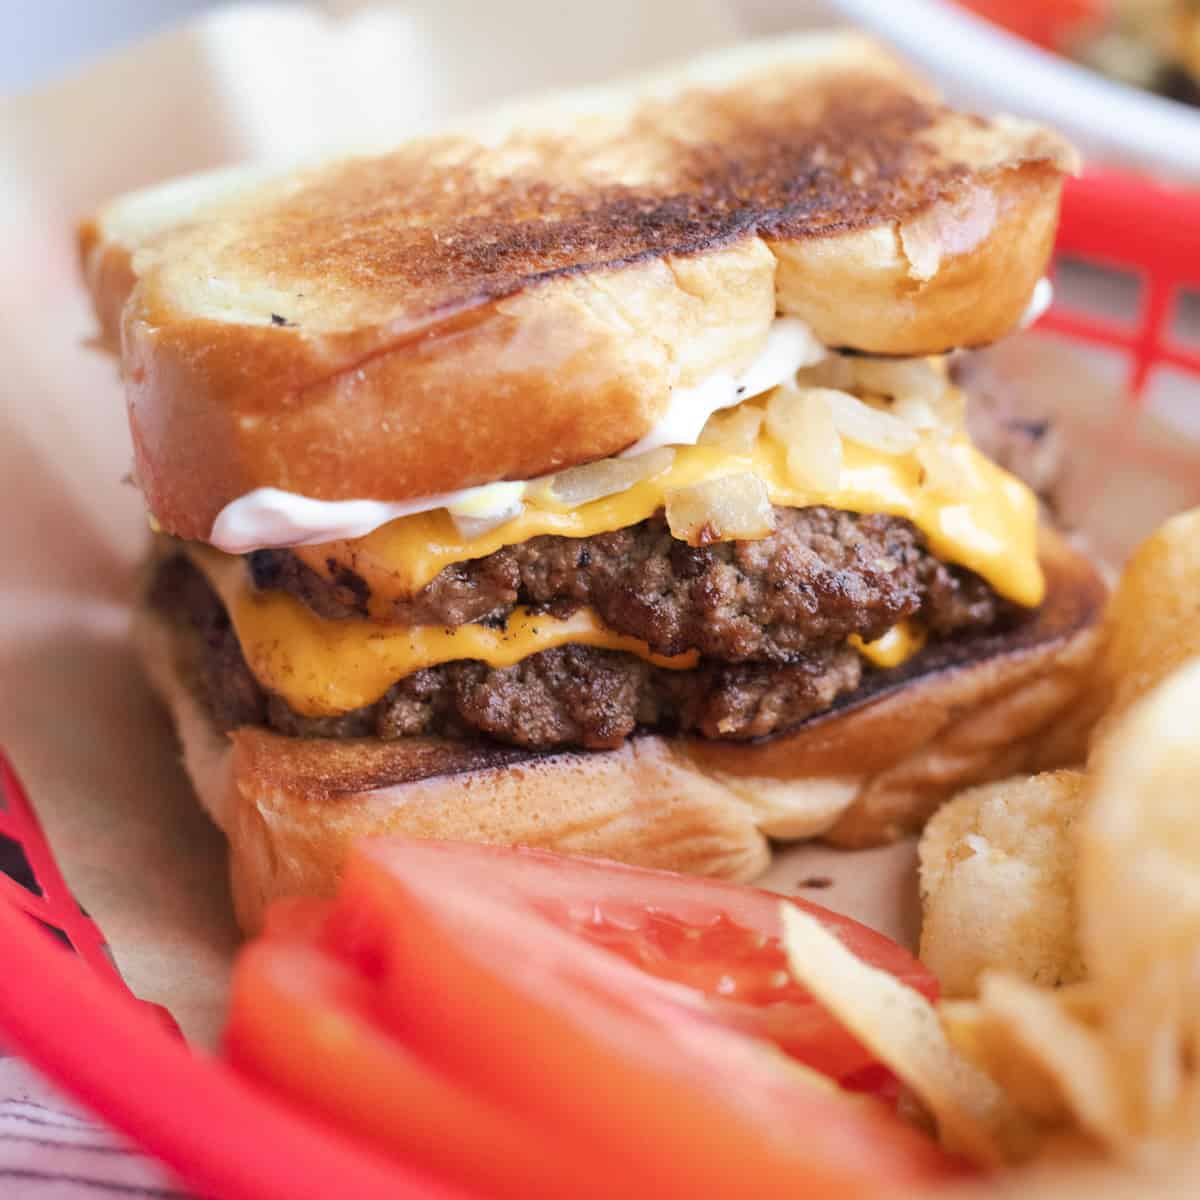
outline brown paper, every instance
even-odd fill
[[[721,3],[614,1],[564,17],[551,0],[494,6],[439,0],[347,14],[354,5],[334,5],[341,17],[293,6],[224,10],[206,21],[157,39],[0,109],[0,363],[0,740],[22,775],[68,880],[108,937],[121,970],[138,995],[169,1006],[191,1039],[210,1044],[219,1026],[235,933],[228,905],[222,841],[192,800],[165,717],[141,680],[125,639],[132,572],[147,533],[138,493],[120,482],[129,465],[128,437],[114,365],[85,346],[93,325],[75,275],[73,222],[113,193],[170,175],[248,157],[294,158],[337,143],[399,137],[443,115],[524,88],[594,80],[732,40],[738,23]],[[1127,447],[1104,430],[1120,390],[1058,357],[1043,377],[1044,404],[1080,434],[1082,486],[1070,515],[1091,528],[1098,544],[1115,554],[1169,509],[1200,502],[1200,482],[1131,466]],[[847,854],[817,847],[794,848],[779,855],[765,883],[841,909],[913,945],[917,929],[913,847]],[[1005,350],[1014,362],[1046,368],[1045,352],[1032,342]],[[1196,462],[1176,428],[1152,431],[1180,461]]]

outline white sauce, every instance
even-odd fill
[[[485,523],[493,526],[518,514],[528,482],[506,481],[399,502],[363,500],[322,501],[274,488],[259,488],[229,503],[216,517],[209,540],[216,548],[231,554],[245,554],[257,549],[305,545],[362,537],[393,519],[444,507],[461,522],[465,532],[479,532]],[[739,379],[727,374],[715,375],[694,388],[675,390],[663,418],[622,456],[639,455],[660,446],[695,444],[711,413],[767,391],[794,375],[797,370],[824,357],[825,352],[804,323],[794,318],[775,319],[763,350]]]
[[[396,518],[445,507],[468,534],[502,523],[519,513],[528,481],[505,481],[399,502],[363,500],[322,501],[274,488],[259,488],[227,504],[215,520],[209,540],[216,548],[231,554],[244,554],[260,548],[278,548],[362,537]],[[795,318],[777,318],[773,323],[763,350],[739,379],[730,374],[716,374],[693,388],[674,390],[663,418],[641,439],[622,453],[622,457],[642,454],[662,446],[695,444],[710,415],[777,387],[803,367],[817,363],[826,353],[805,323]],[[1049,279],[1041,279],[1020,322],[1022,329],[1034,323],[1051,305],[1053,293]]]
[[[316,544],[334,540],[358,538],[399,517],[441,508],[468,519],[485,520],[507,512],[515,516],[527,483],[507,481],[399,502],[363,500],[322,501],[271,487],[259,488],[226,505],[214,522],[209,542],[229,554],[245,554],[257,549]]]
[[[665,415],[648,433],[622,453],[620,457],[632,457],[667,445],[691,445],[697,442],[701,431],[713,413],[768,391],[789,379],[802,367],[813,365],[826,356],[826,349],[815,339],[807,324],[795,318],[776,318],[771,327],[764,349],[739,379],[730,374],[716,374],[691,389],[676,389],[672,394]]]

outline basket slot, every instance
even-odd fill
[[[1193,482],[1200,480],[1195,463],[1195,448],[1200,446],[1200,393],[1195,375],[1172,366],[1159,364],[1154,371],[1144,397],[1143,408],[1147,418],[1141,441],[1178,454],[1182,443],[1185,451],[1184,468]]]
[[[1200,351],[1200,288],[1185,287],[1178,295],[1169,336],[1172,345],[1179,347],[1186,353],[1192,350]]]
[[[1094,260],[1070,256],[1062,252],[1056,253],[1052,266],[1055,302],[1063,309],[1098,316],[1130,329],[1137,325],[1143,306],[1145,283],[1144,272],[1099,263]]]
[[[1135,402],[1140,401],[1152,370],[1158,365],[1171,365],[1188,371],[1200,373],[1200,351],[1181,344],[1170,326],[1169,317],[1181,289],[1175,284],[1152,281],[1146,291],[1138,326],[1131,328],[1121,323],[1080,312],[1072,308],[1057,305],[1043,318],[1038,327],[1088,342],[1122,348],[1131,353],[1129,388]]]
[[[1161,363],[1200,373],[1200,352],[1178,344],[1171,314],[1189,286],[1200,284],[1200,194],[1169,187],[1140,177],[1109,171],[1095,171],[1068,182],[1063,199],[1063,214],[1056,252],[1135,276],[1143,282],[1137,322],[1131,326],[1079,312],[1069,306],[1057,305],[1043,318],[1042,327],[1085,341],[1122,348],[1130,353],[1128,384],[1131,406],[1139,407],[1152,371]]]
[[[21,843],[6,834],[0,833],[0,871],[26,890],[40,897],[43,893]]]
[[[10,900],[83,958],[92,969],[123,984],[99,929],[81,908],[67,886],[53,857],[32,807],[15,773],[5,757],[0,753],[0,857],[0,901]],[[15,872],[7,869],[10,864],[16,867]]]
[[[68,935],[61,929],[31,914],[33,921],[53,940],[67,949],[72,951],[75,949]]]

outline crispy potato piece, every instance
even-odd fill
[[[1010,1101],[1047,1132],[1075,1128],[1125,1161],[1144,1162],[1179,1152],[1200,1139],[1200,898],[1200,662],[1197,657],[1136,702],[1111,729],[1093,758],[1087,810],[1079,821],[1077,898],[1080,946],[1092,972],[1088,982],[1050,992],[1010,975],[984,974],[978,1002],[950,1004],[942,1015],[952,1045],[998,1084]]]
[[[973,926],[1000,917],[1005,931],[995,939],[1029,975],[1020,934],[1041,953],[1041,887],[1057,907],[1058,933],[1091,968],[1089,980],[1050,990],[1011,969],[981,974],[978,1001],[943,1002],[939,1009],[857,960],[815,922],[784,905],[784,943],[792,973],[902,1080],[929,1109],[946,1144],[983,1164],[1026,1162],[1031,1156],[1105,1151],[1134,1167],[1181,1158],[1200,1136],[1200,675],[1198,656],[1133,703],[1096,748],[1088,776],[1067,772],[973,789],[936,818],[922,851],[927,900],[947,904],[946,927],[936,932],[946,954],[987,945],[992,933]],[[1075,894],[1080,925],[1072,935],[1070,846],[1073,840],[1078,863]],[[1200,1183],[1200,1166],[1187,1164],[1188,1186]],[[1150,1189],[1149,1176],[1128,1175]],[[1121,1195],[1140,1195],[1133,1182]]]
[[[1058,1004],[1046,1003],[1046,993],[1006,974],[986,977],[987,1001],[950,1001],[939,1004],[939,1014],[951,1045],[966,1058],[988,1074],[1021,1109],[1048,1128],[1067,1128],[1074,1124],[1073,1111],[1054,1071],[1043,1061],[1034,1031],[1034,1045],[1026,1045],[1023,1029],[1014,1030],[1005,1007],[1004,989],[1010,985],[1025,990],[1024,995],[1036,1008],[1034,1027],[1040,1027],[1047,1013],[1051,1018],[1060,1017]],[[1002,1003],[996,1004],[998,994]]]
[[[1098,663],[1098,681],[1092,700],[1103,707],[1104,715],[1092,736],[1093,753],[1130,706],[1187,659],[1200,655],[1200,508],[1171,518],[1140,546],[1124,569],[1118,586],[1110,600],[1104,625],[1104,646]]]
[[[1081,828],[1078,894],[1081,942],[1101,995],[1107,1047],[1124,1089],[1130,1139],[1191,1140],[1200,1134],[1200,735],[1200,657],[1196,658],[1135,703],[1096,745],[1092,758],[1094,781],[1087,820]],[[1146,664],[1146,673],[1162,665],[1161,655]]]
[[[990,968],[1006,969],[1031,982],[1054,986],[1082,979],[1084,970],[1077,943],[1073,879],[1075,868],[1074,827],[1083,805],[1084,775],[1076,771],[1059,771],[1027,778],[1015,778],[970,789],[943,807],[928,824],[920,842],[920,881],[924,914],[919,955],[938,977],[947,998],[974,996],[981,973]]]
[[[784,902],[781,907],[784,946],[792,975],[853,1034],[879,1057],[932,1113],[946,1146],[980,1164],[994,1166],[1031,1157],[1041,1143],[1036,1127],[988,1076],[951,1047],[934,1007],[921,994],[859,959],[813,918]]]
[[[983,978],[975,1038],[989,1056],[985,1068],[1022,1110],[1050,1126],[1080,1128],[1097,1141],[1112,1144],[1122,1137],[1122,1097],[1099,1025],[1102,1019],[1092,984],[1083,984],[1053,994],[1012,976],[988,974]]]
[[[1043,1154],[1100,1148],[1120,1161],[1101,1170],[1017,1172],[960,1193],[963,1197],[1006,1196],[1067,1200],[1119,1200],[1200,1195],[1200,968],[1200,514],[1199,510],[1167,521],[1134,555],[1109,605],[1097,686],[1079,714],[1084,721],[1104,712],[1091,741],[1086,773],[1062,772],[973,789],[944,808],[927,829],[921,847],[922,889],[927,912],[921,950],[952,996],[978,988],[978,1000],[942,1003],[947,1052],[975,1066],[1029,1125]],[[1088,980],[1051,990],[1037,985],[1078,979],[1087,963]]]

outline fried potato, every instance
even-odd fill
[[[982,1040],[991,1049],[991,1074],[1022,1109],[1052,1128],[1076,1128],[1101,1144],[1116,1144],[1123,1136],[1121,1097],[1101,1028],[1103,1015],[1091,984],[1051,993],[1008,975],[987,975],[983,981],[979,1003]]]
[[[1078,716],[1085,722],[1100,712],[1084,772],[1060,772],[973,789],[950,802],[927,827],[920,850],[925,921],[921,955],[941,977],[949,997],[979,992],[975,1000],[945,1000],[938,1011],[946,1037],[941,1059],[911,1058],[909,1069],[939,1077],[957,1077],[949,1062],[964,1061],[994,1086],[1041,1153],[1103,1151],[1119,1163],[1094,1174],[1019,1171],[961,1195],[1093,1200],[1200,1195],[1200,899],[1200,514],[1199,510],[1171,519],[1134,554],[1109,605],[1096,687]],[[943,1130],[954,1127],[956,1103],[970,1115],[979,1098],[943,1090],[938,1118]],[[995,1148],[1016,1160],[1022,1149],[995,1138]],[[888,1035],[902,1044],[911,1036],[901,1021]],[[878,999],[841,1007],[871,1012]],[[922,1095],[921,1084],[898,1071]]]
[[[1043,1135],[1072,1127],[1127,1162],[1155,1162],[1200,1140],[1200,819],[1200,658],[1196,658],[1153,688],[1115,723],[1094,756],[1077,836],[1079,943],[1091,972],[1088,982],[1052,992],[1008,974],[985,973],[977,1002],[948,1005],[942,1017],[952,1046],[996,1082],[1011,1103],[1039,1125]]]
[[[920,883],[924,914],[919,955],[938,977],[946,998],[970,997],[976,993],[979,976],[987,969],[1002,968],[1032,982],[1053,986],[1080,980],[1085,973],[1077,944],[1074,893],[1075,850],[1074,827],[1082,807],[1084,776],[1078,771],[1058,771],[1028,778],[1015,778],[969,789],[944,806],[928,824],[920,842]]]
[[[783,943],[792,975],[803,986],[908,1086],[934,1117],[942,1140],[950,1149],[986,1166],[1029,1158],[1040,1144],[1037,1128],[989,1077],[951,1047],[934,1007],[924,996],[882,971],[863,962],[814,919],[788,903],[781,904]]]
[[[1187,659],[1200,655],[1200,508],[1171,518],[1140,546],[1127,564],[1108,606],[1104,627],[1104,645],[1098,663],[1093,703],[1103,707],[1103,716],[1092,735],[1093,753],[1132,704]]]
[[[943,1002],[938,1011],[952,1047],[987,1073],[1023,1111],[1050,1133],[1076,1127],[1075,1092],[1066,1090],[1055,1067],[1058,1053],[1070,1057],[1073,1066],[1083,1060],[1090,1069],[1079,1074],[1085,1088],[1091,1088],[1097,1104],[1103,1105],[1113,1093],[1104,1076],[1105,1066],[1101,1062],[1097,1087],[1096,1052],[1091,1026],[1077,1004],[1063,1003],[1068,993],[1059,992],[1052,1003],[1047,1003],[1047,993],[1013,976],[993,974],[983,980],[983,995],[979,1001]],[[1061,1046],[1046,1051],[1045,1034],[1051,1030],[1063,1034]],[[1073,993],[1088,989],[1086,984],[1071,988]]]
[[[1136,1139],[1185,1140],[1200,1136],[1200,709],[1200,660],[1199,656],[1138,700],[1107,732],[1094,751],[1090,809],[1081,830],[1078,896],[1081,942],[1103,1001],[1107,1045],[1124,1090],[1129,1137]]]

